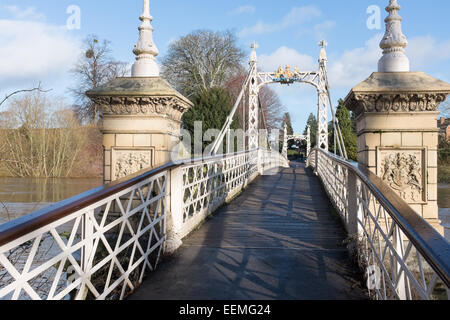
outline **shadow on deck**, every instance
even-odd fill
[[[367,299],[360,274],[350,260],[347,250],[343,244],[346,234],[339,220],[331,215],[331,206],[319,181],[304,164],[293,163],[289,169],[284,169],[276,175],[259,177],[247,188],[243,194],[228,205],[221,208],[199,229],[186,238],[183,245],[173,256],[165,258],[156,271],[150,274],[144,282],[129,299],[142,300],[166,299],[171,300],[253,300],[278,299],[283,300],[320,299]]]

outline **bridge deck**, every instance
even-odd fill
[[[143,299],[218,300],[239,299],[365,299],[361,278],[350,261],[346,248],[341,244],[346,236],[339,220],[330,214],[330,204],[317,178],[302,164],[297,163],[273,176],[263,176],[254,181],[243,194],[228,205],[220,209],[199,229],[184,240],[184,245],[173,255],[160,264],[156,272],[150,274],[143,284],[129,299]]]

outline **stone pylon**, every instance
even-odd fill
[[[439,223],[437,199],[437,165],[438,131],[436,119],[439,113],[437,109],[440,103],[445,101],[450,92],[450,84],[434,78],[422,72],[411,72],[409,60],[403,52],[408,42],[402,32],[401,25],[402,19],[397,12],[401,9],[396,0],[392,0],[386,9],[389,15],[386,19],[386,32],[379,46],[383,49],[383,55],[378,64],[379,69],[363,82],[354,87],[345,99],[345,105],[356,115],[358,142],[358,162],[376,174],[413,208],[442,234],[443,230]]]
[[[139,40],[133,51],[136,56],[136,61],[133,66],[131,77],[118,78],[104,85],[87,92],[92,101],[97,104],[102,113],[101,130],[103,134],[104,160],[104,182],[107,183],[130,175],[138,171],[169,162],[172,148],[179,143],[182,114],[193,105],[190,101],[172,88],[170,84],[159,76],[159,68],[155,60],[158,50],[153,40],[153,28],[150,23],[153,18],[150,14],[149,0],[144,0],[143,12],[140,18],[142,23],[139,29]]]

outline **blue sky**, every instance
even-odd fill
[[[329,75],[333,101],[345,97],[349,90],[376,70],[381,51],[378,46],[384,31],[385,8],[389,0],[318,0],[312,1],[296,0],[274,1],[266,0],[252,1],[234,0],[222,1],[200,0],[150,0],[151,12],[154,17],[155,41],[160,51],[160,57],[165,55],[169,42],[196,29],[233,30],[238,35],[239,45],[250,53],[249,44],[256,40],[259,44],[258,52],[261,71],[272,71],[287,64],[306,70],[316,70],[319,49],[316,43],[324,37],[328,42]],[[135,60],[131,50],[137,39],[138,18],[142,9],[142,0],[113,1],[99,0],[0,0],[0,97],[15,89],[29,87],[41,81],[45,88],[52,88],[54,95],[65,96],[68,103],[73,103],[66,89],[73,83],[68,71],[78,57],[81,40],[90,33],[112,41],[113,54],[116,59],[131,63]],[[450,82],[450,40],[448,16],[450,5],[449,0],[398,0],[403,9],[399,12],[403,18],[403,31],[409,41],[407,53],[411,61],[411,71],[423,71],[442,80]],[[309,113],[316,112],[317,99],[314,90],[304,85],[285,87],[273,85],[293,119],[295,131],[302,131]],[[70,5],[79,6],[81,14],[80,30],[67,30],[66,22],[70,15],[65,12]],[[381,29],[369,29],[367,8],[373,5],[381,7]]]

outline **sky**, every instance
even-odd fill
[[[205,0],[150,0],[151,13],[153,17],[154,39],[162,57],[166,54],[169,43],[194,30],[207,29],[216,31],[231,30],[236,33],[239,45],[250,55],[250,44],[255,40],[258,44],[259,71],[274,71],[280,66],[288,65],[311,71],[318,69],[319,41],[325,39],[328,43],[328,73],[334,105],[339,98],[345,98],[350,89],[377,71],[377,63],[381,55],[379,43],[384,33],[384,18],[388,15],[384,8],[389,4],[389,0],[286,0],[282,1],[264,0],[229,0],[225,1]],[[0,98],[15,90],[32,87],[41,82],[44,89],[52,89],[51,94],[64,97],[69,105],[74,102],[67,89],[75,84],[69,72],[81,53],[81,41],[91,33],[112,42],[113,56],[118,60],[132,64],[134,60],[132,49],[138,38],[139,17],[142,10],[142,0],[112,1],[106,0],[0,0]],[[448,13],[450,9],[450,0],[398,0],[403,9],[399,12],[403,19],[403,31],[409,42],[406,52],[411,62],[411,71],[423,71],[434,77],[450,82],[450,39]],[[317,96],[314,88],[304,84],[285,86],[270,85],[279,95],[283,104],[290,113],[295,131],[302,133],[310,113],[317,114]]]

